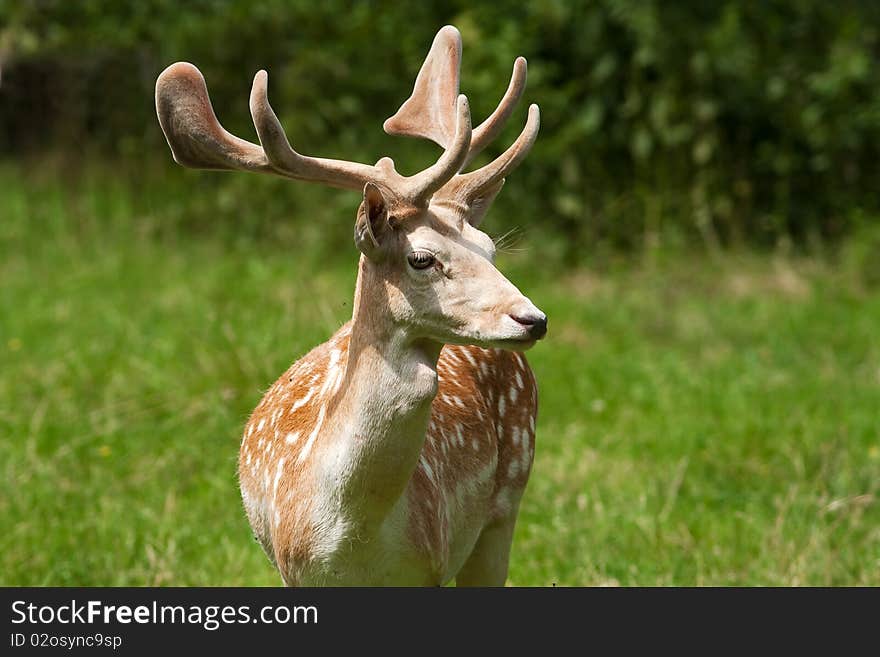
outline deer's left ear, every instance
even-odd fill
[[[467,217],[468,222],[475,228],[479,227],[497,195],[500,191],[504,184],[504,179],[503,179],[484,190],[481,190],[480,194],[468,204],[469,209]]]
[[[381,241],[388,231],[388,203],[378,186],[371,182],[367,182],[364,187],[363,200],[358,212],[355,228],[355,243],[358,249],[369,258],[376,258],[381,250]]]

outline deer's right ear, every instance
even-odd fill
[[[355,229],[355,243],[358,249],[369,258],[375,258],[381,250],[381,241],[388,229],[388,204],[379,187],[371,182],[367,182],[364,187],[362,204],[359,209]]]

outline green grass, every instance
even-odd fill
[[[711,258],[695,255],[572,267],[549,261],[539,232],[531,229],[517,245],[525,250],[502,254],[499,265],[550,316],[550,335],[529,354],[541,388],[536,463],[517,526],[509,577],[513,585],[880,585],[880,286],[843,258],[790,258],[737,254]],[[124,176],[82,177],[71,186],[5,166],[0,175],[0,585],[276,585],[278,578],[250,534],[239,499],[235,471],[241,425],[266,388],[291,361],[328,336],[350,313],[355,259],[347,211],[334,209],[316,226],[290,220],[276,231],[239,230],[225,215],[215,225],[184,226],[174,209],[210,197],[216,177],[174,172],[177,187],[132,186]],[[517,223],[514,219],[489,216],[489,229],[499,235]],[[258,181],[253,194],[281,189]]]

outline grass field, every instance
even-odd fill
[[[550,317],[550,335],[528,355],[541,386],[536,465],[522,507],[512,554],[511,585],[880,585],[880,284],[840,255],[806,258],[745,254],[672,256],[571,267],[547,261],[534,228],[498,264]],[[251,535],[240,504],[235,474],[240,428],[263,391],[288,364],[348,319],[354,280],[355,248],[322,247],[315,228],[240,237],[233,228],[174,229],[173,199],[151,205],[133,191],[102,180],[84,180],[71,190],[47,177],[34,181],[7,165],[0,176],[0,585],[274,585],[280,582]],[[327,230],[350,236],[351,204]],[[499,235],[517,224],[514,218],[489,218],[489,231]],[[208,182],[193,194],[211,194]]]

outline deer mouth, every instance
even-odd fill
[[[540,338],[536,338],[529,336],[522,337],[515,337],[496,340],[493,340],[491,346],[497,348],[514,351],[525,351],[533,347]]]

